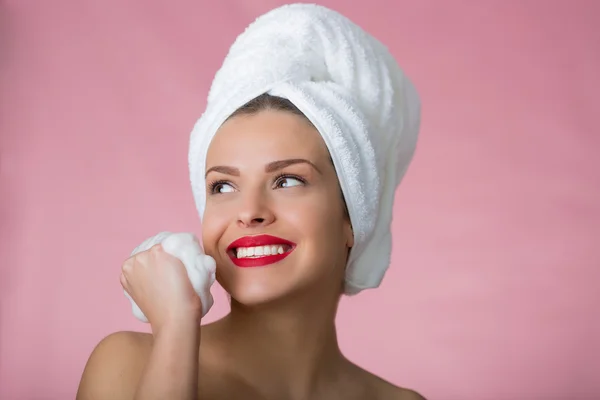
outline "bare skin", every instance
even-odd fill
[[[341,292],[347,255],[353,244],[352,228],[344,209],[336,174],[326,147],[317,131],[302,118],[287,112],[262,111],[255,115],[235,117],[223,125],[212,142],[207,157],[207,170],[218,166],[207,174],[207,203],[203,226],[203,244],[205,251],[217,260],[217,280],[232,296],[230,314],[218,321],[199,327],[201,305],[186,277],[183,264],[163,251],[160,244],[124,262],[121,283],[149,319],[153,333],[118,332],[102,340],[88,360],[78,391],[77,400],[160,399],[271,399],[275,400],[326,399],[393,399],[414,400],[425,399],[416,392],[394,386],[350,362],[339,349],[334,321]],[[278,236],[296,243],[296,248],[287,258],[269,267],[241,268],[234,266],[226,247],[236,238],[263,233]]]

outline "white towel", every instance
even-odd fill
[[[322,6],[307,4],[292,4],[277,8],[259,17],[236,39],[212,83],[206,109],[193,128],[190,139],[189,164],[192,189],[199,215],[203,217],[205,206],[205,166],[207,152],[212,139],[220,125],[237,109],[260,94],[266,93],[288,99],[306,115],[321,134],[331,154],[348,208],[356,242],[350,254],[345,280],[345,294],[355,294],[364,289],[378,287],[389,265],[392,245],[391,224],[395,191],[405,173],[414,154],[420,123],[420,99],[414,87],[385,46],[343,15]]]
[[[214,259],[203,252],[196,236],[191,233],[182,233],[160,232],[159,234],[147,239],[138,246],[132,251],[131,256],[149,249],[156,244],[161,244],[164,251],[177,258],[184,264],[189,278],[195,291],[200,297],[202,305],[202,317],[206,315],[214,303],[210,288],[215,281],[216,264]],[[140,308],[125,290],[124,293],[131,303],[133,315],[142,322],[148,322],[148,320]]]

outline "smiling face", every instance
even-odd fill
[[[204,250],[217,261],[217,280],[235,300],[246,305],[255,305],[303,293],[312,295],[341,293],[348,250],[354,244],[350,222],[346,214],[338,180],[325,143],[315,128],[304,118],[286,111],[264,110],[251,115],[235,116],[223,124],[211,142],[206,161],[206,181],[207,201],[202,225]]]

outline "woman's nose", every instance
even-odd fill
[[[256,193],[247,193],[247,195],[243,197],[243,201],[240,207],[240,210],[238,214],[238,224],[241,227],[248,228],[266,226],[272,223],[275,219],[274,215],[264,194]]]

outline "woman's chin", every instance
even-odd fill
[[[282,268],[263,269],[257,268],[222,270],[218,277],[219,283],[230,295],[233,300],[241,305],[249,307],[272,305],[293,302],[307,296],[312,297],[323,290],[324,277],[317,269],[311,270],[307,268],[294,268],[289,265],[286,269]]]
[[[243,287],[237,287],[227,290],[233,300],[242,305],[248,307],[255,307],[275,302],[276,302],[287,295],[281,289],[266,287],[259,285],[247,285]]]
[[[222,284],[224,288],[235,302],[247,307],[255,307],[278,303],[283,300],[291,298],[297,292],[299,288],[291,282],[272,282],[261,280],[240,280],[228,284]]]

